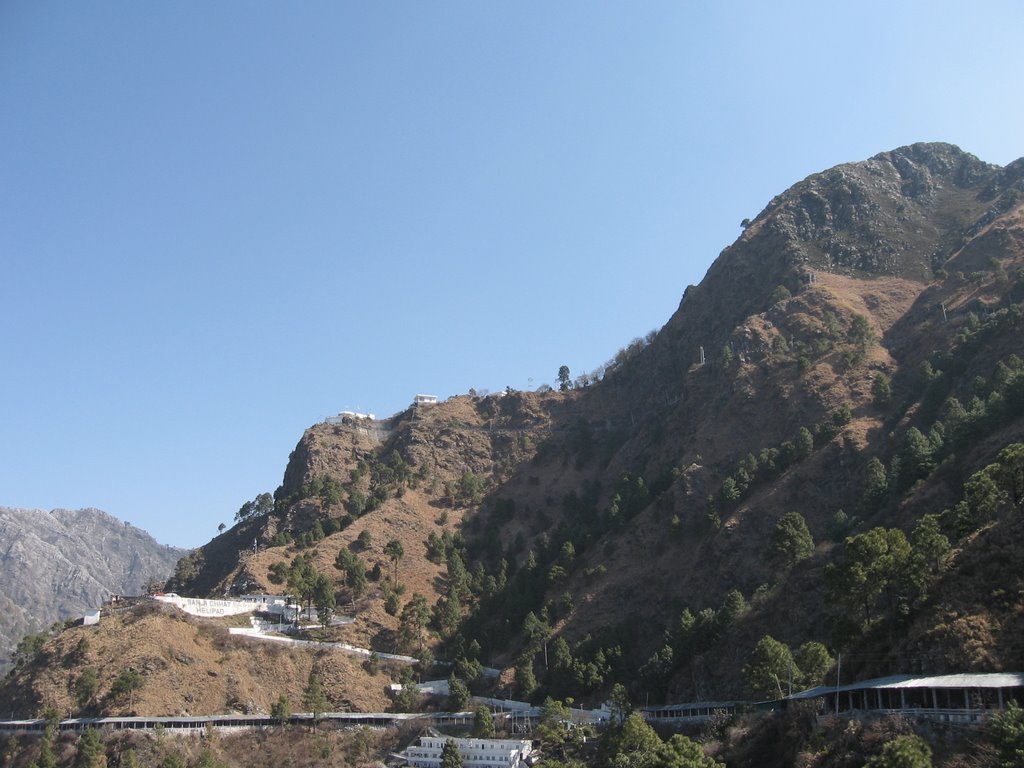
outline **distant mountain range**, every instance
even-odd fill
[[[63,510],[51,511],[0,507],[0,631],[0,672],[8,669],[11,653],[21,638],[46,627],[56,621],[82,615],[85,611],[98,608],[112,594],[139,594],[150,579],[164,580],[173,572],[175,563],[188,551],[159,544],[146,532],[97,509]]]

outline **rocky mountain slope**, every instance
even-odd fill
[[[1017,329],[1024,263],[1024,161],[999,169],[947,145],[914,145],[815,175],[776,198],[720,256],[699,286],[688,288],[679,309],[651,343],[582,395],[595,446],[582,453],[564,439],[549,465],[551,478],[543,513],[528,523],[489,516],[492,540],[525,533],[549,580],[532,580],[534,610],[570,597],[567,616],[550,610],[554,632],[593,657],[583,639],[606,634],[599,646],[632,657],[621,676],[635,683],[635,693],[683,697],[750,694],[741,671],[758,639],[768,634],[795,647],[814,640],[844,654],[848,674],[1015,666],[1019,649],[1008,629],[1019,625],[1020,585],[1001,558],[1000,601],[990,601],[977,568],[982,542],[946,528],[953,547],[941,587],[931,597],[905,598],[897,615],[863,635],[840,624],[844,607],[826,587],[825,570],[843,563],[845,536],[893,526],[909,535],[922,516],[957,504],[969,475],[993,462],[1000,448],[1021,438],[1020,411],[1002,406],[999,380],[1024,352]],[[815,553],[790,570],[772,555],[776,527],[788,511],[802,515],[815,544]],[[948,398],[993,400],[991,410],[976,402],[977,424],[969,437],[937,419]],[[928,434],[928,470],[895,478],[913,428]],[[887,468],[891,487],[878,500],[864,500],[872,458]],[[536,463],[499,490],[502,497],[519,500],[541,473]],[[984,531],[1011,549],[1018,536],[1013,518],[985,521]],[[565,579],[550,579],[565,541],[572,541],[575,557]],[[916,645],[893,641],[907,623],[930,638]],[[704,623],[704,634],[674,626],[684,608]],[[720,611],[733,590],[744,596],[739,618]],[[1000,628],[981,640],[963,627],[972,623]],[[644,682],[642,659],[655,660]],[[492,623],[484,619],[473,631],[487,632]]]
[[[816,174],[775,198],[716,260],[699,286],[686,288],[678,310],[659,332],[620,351],[606,365],[557,391],[460,395],[433,406],[415,406],[380,423],[355,419],[310,427],[294,449],[272,502],[247,506],[236,525],[178,564],[173,586],[184,593],[213,594],[261,590],[303,592],[319,573],[353,623],[329,630],[334,638],[385,651],[399,650],[457,660],[455,671],[477,686],[475,663],[503,667],[499,691],[540,700],[545,694],[598,702],[620,681],[637,701],[773,697],[789,672],[797,686],[833,676],[841,652],[843,676],[1018,669],[1024,628],[1021,506],[1024,496],[1024,364],[1024,159],[1000,169],[949,145],[921,143]],[[772,663],[758,661],[759,648],[773,651]]]
[[[0,671],[6,670],[12,650],[20,639],[57,621],[82,616],[84,611],[96,609],[112,594],[139,594],[150,579],[165,580],[186,551],[161,545],[145,532],[96,509],[42,511],[0,507],[0,617]]]
[[[936,648],[928,654],[838,625],[843,608],[826,588],[825,570],[842,562],[844,537],[895,526],[909,536],[918,519],[958,503],[968,478],[1024,433],[1016,411],[1004,410],[969,440],[931,435],[935,471],[905,482],[895,477],[910,429],[934,432],[938,408],[947,396],[993,398],[997,363],[1024,355],[1010,308],[1024,297],[1024,161],[1000,169],[949,145],[922,143],[816,174],[774,199],[717,259],[700,285],[687,288],[678,310],[652,339],[639,341],[608,362],[600,382],[567,391],[457,397],[436,406],[414,408],[377,427],[320,425],[309,430],[290,459],[274,516],[252,523],[268,543],[281,527],[300,532],[318,518],[334,518],[344,530],[314,545],[325,566],[366,527],[377,543],[367,562],[387,567],[384,541],[395,536],[404,544],[403,577],[431,603],[448,600],[444,569],[427,559],[426,537],[458,530],[470,543],[462,554],[483,583],[463,605],[465,641],[478,640],[495,663],[513,666],[531,646],[521,633],[528,614],[544,616],[549,640],[564,639],[577,665],[591,665],[598,650],[623,655],[596,683],[562,693],[597,693],[613,679],[631,680],[642,695],[642,662],[673,642],[665,636],[684,609],[709,621],[733,591],[743,596],[742,618],[727,629],[705,626],[715,642],[698,641],[696,653],[671,649],[670,682],[657,696],[749,695],[740,669],[759,637],[769,634],[795,647],[811,640],[847,653],[848,671],[947,670],[982,662],[995,669],[1013,663],[1016,645],[988,640],[984,653],[934,614],[939,605],[902,606]],[[770,543],[784,513],[799,512],[815,544],[813,555],[790,570],[773,558]],[[379,508],[353,516],[345,497],[372,494],[374,469],[395,451],[413,479],[389,497],[387,482]],[[1011,587],[996,617],[988,604],[969,609],[978,622],[1015,626],[1019,595]],[[870,459],[888,469],[893,489],[878,501],[864,501]],[[952,540],[951,570],[974,568],[976,537],[961,541]],[[318,476],[339,483],[338,504],[309,491]],[[230,557],[210,564],[202,573],[224,575],[246,570]],[[970,581],[947,573],[948,589],[961,592]],[[481,481],[479,493],[459,494],[465,478]],[[379,611],[376,633],[399,624]],[[991,534],[1013,539],[1012,526],[992,525]],[[532,662],[543,681],[545,671],[534,648]],[[275,546],[261,556],[267,562],[282,557]],[[450,510],[447,525],[437,525],[440,510]],[[254,563],[246,573],[264,583]]]

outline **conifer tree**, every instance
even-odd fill
[[[759,696],[782,697],[787,693],[789,679],[799,679],[800,671],[796,665],[789,647],[766,634],[756,645],[742,671],[751,689]]]
[[[481,706],[477,708],[474,717],[474,722],[472,730],[472,736],[479,738],[493,738],[495,734],[495,730],[493,717],[489,709],[485,706]]]
[[[103,745],[98,732],[95,728],[87,728],[82,734],[78,742],[74,768],[106,768],[107,761]]]
[[[464,764],[456,743],[453,739],[448,739],[445,744],[442,750],[441,761],[441,768],[462,768]]]
[[[868,463],[863,497],[865,506],[870,510],[874,511],[880,506],[888,491],[888,479],[885,467],[878,457],[872,457]]]
[[[814,543],[804,518],[797,512],[788,512],[781,517],[774,528],[771,541],[771,549],[775,560],[781,564],[783,568],[789,569],[812,555],[814,551]]]
[[[469,700],[470,696],[469,690],[465,683],[453,673],[448,677],[448,709],[453,712],[462,711],[465,707]]]
[[[866,764],[866,768],[932,768],[933,763],[931,749],[921,737],[914,734],[900,735],[885,744],[881,754],[871,758]]]
[[[313,719],[313,726],[315,730],[321,715],[325,712],[329,704],[328,698],[320,677],[315,672],[311,670],[308,677],[307,684],[303,693],[303,704],[312,715]]]

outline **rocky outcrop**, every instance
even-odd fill
[[[22,637],[60,620],[82,615],[84,611],[98,608],[112,594],[139,594],[150,579],[166,579],[185,550],[160,545],[146,532],[96,509],[46,511],[0,507],[0,583],[4,584],[0,598],[0,671],[6,669],[12,651]]]

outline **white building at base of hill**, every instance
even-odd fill
[[[469,739],[453,738],[461,755],[464,768],[525,768],[531,764],[528,759],[533,750],[531,740],[490,739]],[[408,765],[417,768],[440,768],[443,748],[450,737],[438,736],[421,736],[419,745],[411,745],[401,754],[406,760]]]

